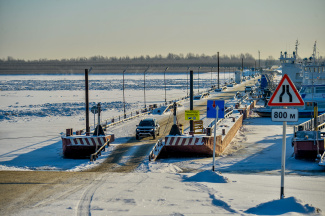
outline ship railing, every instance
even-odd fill
[[[216,125],[220,124],[223,120],[223,119],[228,118],[229,118],[229,117],[233,112],[234,110],[230,107],[226,109],[225,112],[226,113],[224,117],[224,118],[219,119],[216,124]],[[214,127],[215,120],[214,120],[207,126],[210,127],[212,130]]]
[[[298,125],[294,126],[294,136],[295,136],[297,131],[310,130],[315,130],[315,122],[314,118],[312,119],[311,119]],[[325,128],[325,113],[320,115],[317,118],[317,130],[319,130]]]

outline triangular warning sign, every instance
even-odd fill
[[[295,86],[292,82],[287,74],[285,74],[279,83],[269,102],[268,101],[268,106],[302,106],[304,105],[304,101],[302,99]]]

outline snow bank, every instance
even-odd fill
[[[312,214],[321,213],[321,210],[312,206],[308,204],[304,204],[301,200],[297,199],[294,197],[289,197],[284,199],[269,201],[271,202],[262,203],[255,207],[249,209],[244,212],[247,213],[259,215],[280,215],[285,214],[290,212],[294,212],[304,214]]]
[[[184,179],[185,182],[201,182],[218,183],[226,183],[230,182],[228,178],[223,176],[220,172],[216,172],[208,170],[205,171],[201,172],[200,172],[190,177],[185,176]]]

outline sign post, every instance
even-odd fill
[[[283,130],[282,145],[281,168],[281,180],[280,199],[284,199],[284,184],[285,166],[286,144],[286,131],[287,121],[298,121],[298,109],[287,109],[287,106],[303,106],[304,102],[301,97],[296,88],[292,82],[287,74],[285,74],[279,83],[269,102],[268,101],[268,106],[283,106],[284,109],[272,109],[272,121],[283,121]]]
[[[208,100],[207,105],[207,118],[215,118],[214,127],[214,137],[213,156],[213,165],[212,170],[215,171],[215,158],[216,140],[216,127],[218,120],[219,116],[220,118],[224,118],[224,101],[222,100]]]

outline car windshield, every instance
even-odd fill
[[[154,121],[141,121],[139,125],[140,126],[154,126]]]

